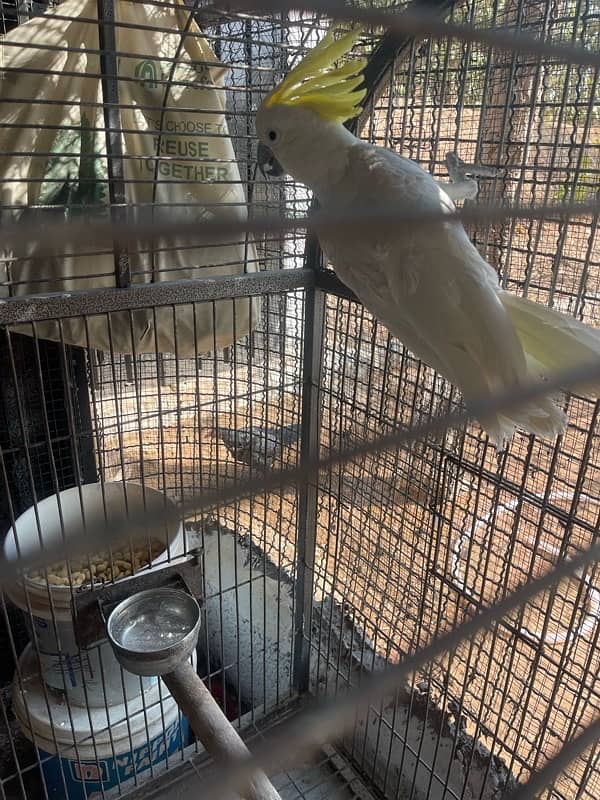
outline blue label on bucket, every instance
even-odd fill
[[[150,741],[133,750],[118,754],[114,757],[95,760],[71,760],[39,751],[48,794],[50,798],[70,800],[88,800],[97,792],[99,797],[102,790],[108,790],[130,779],[146,770],[151,766],[159,763],[188,744],[188,724],[186,719],[182,717],[181,724],[178,718],[164,731]]]
[[[84,681],[93,681],[94,675],[89,655],[85,653],[80,656],[68,653],[56,652],[50,652],[40,649],[40,655],[46,662],[44,671],[46,675],[51,672],[63,677],[69,686],[73,687],[82,686]],[[60,689],[61,682],[59,679],[58,684]]]

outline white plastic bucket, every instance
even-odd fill
[[[49,798],[77,800],[102,796],[102,792],[117,786],[172,756],[176,759],[188,744],[189,729],[186,717],[180,717],[177,705],[164,685],[155,684],[143,694],[126,703],[102,708],[88,709],[65,703],[64,698],[45,688],[37,672],[35,654],[29,645],[20,658],[21,683],[15,678],[13,685],[13,711],[24,733],[37,747]]]
[[[27,578],[5,588],[12,602],[25,611],[39,653],[44,683],[67,694],[72,703],[96,707],[123,702],[125,698],[133,698],[156,682],[156,678],[139,678],[121,669],[107,641],[88,650],[80,650],[76,641],[73,623],[72,590],[69,586],[50,585]],[[4,544],[4,554],[7,559],[16,559],[17,554],[40,550],[40,544],[53,543],[58,538],[78,535],[86,523],[114,518],[122,519],[127,508],[131,513],[143,508],[160,510],[173,502],[158,491],[127,483],[97,483],[69,489],[45,499],[33,507],[20,516],[7,534]],[[165,541],[165,551],[152,561],[150,569],[164,566],[168,560],[183,554],[184,546],[182,525],[173,525],[167,528],[160,522],[155,529],[145,528],[144,537]]]

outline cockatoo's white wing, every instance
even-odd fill
[[[497,294],[497,277],[469,240],[460,224],[450,221],[420,226],[400,225],[397,230],[382,234],[366,226],[339,236],[322,237],[323,247],[340,276],[380,320],[409,347],[470,394],[463,384],[467,364],[479,363],[478,371],[490,376],[494,383],[513,382],[525,375],[525,361],[521,345]],[[413,163],[390,152],[365,145],[358,145],[350,150],[349,172],[352,176],[348,186],[335,185],[336,198],[326,198],[340,205],[364,206],[371,214],[376,208],[436,212],[455,209],[452,202],[432,178]]]
[[[383,234],[362,227],[347,234],[322,237],[321,242],[340,277],[357,295],[371,312],[414,353],[460,387],[467,401],[517,386],[530,378],[522,345],[500,297],[496,274],[482,258],[459,223],[449,221],[417,226],[399,225],[398,230]],[[358,143],[348,154],[348,177],[332,185],[331,192],[322,198],[323,206],[365,208],[371,213],[377,208],[422,211],[454,210],[453,203],[436,182],[415,164],[389,151]],[[541,435],[559,431],[564,423],[564,417],[551,401],[542,399],[539,403],[527,406],[517,418],[484,420],[494,440],[502,441],[512,433],[515,422]]]

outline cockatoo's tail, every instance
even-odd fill
[[[293,107],[305,107],[314,111],[325,119],[342,123],[358,115],[361,110],[361,103],[366,93],[366,88],[359,88],[363,82],[362,72],[366,65],[366,58],[354,59],[336,68],[335,63],[352,49],[362,35],[362,29],[355,29],[336,40],[332,31],[328,31],[326,35],[263,101],[263,108],[271,108],[277,105],[283,105]]]

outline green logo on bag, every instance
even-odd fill
[[[101,211],[107,203],[107,167],[101,138],[97,138],[90,121],[83,112],[79,129],[72,127],[59,131],[51,148],[52,154],[48,159],[40,188],[38,202],[47,205],[53,205],[62,209],[66,218],[83,212],[87,207],[92,206]]]
[[[147,60],[143,60],[138,63],[135,68],[135,77],[141,80],[146,89],[155,89],[158,87],[157,78],[157,69],[154,62]]]

